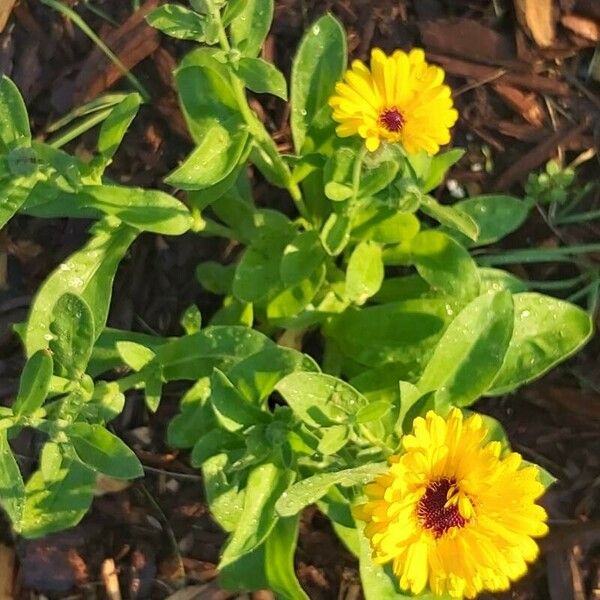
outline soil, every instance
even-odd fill
[[[314,18],[330,10],[346,25],[351,56],[366,59],[372,46],[388,50],[421,46],[446,70],[461,116],[453,142],[468,151],[439,192],[440,201],[448,201],[451,189],[462,188],[470,194],[495,191],[521,193],[527,176],[553,157],[565,162],[597,153],[600,134],[600,73],[589,68],[600,37],[600,3],[594,0],[414,0],[277,0],[274,26],[262,52],[288,74],[298,39]],[[146,468],[146,478],[123,490],[101,493],[83,522],[74,529],[34,541],[14,540],[6,523],[0,525],[0,598],[115,598],[115,588],[126,598],[165,598],[214,600],[241,597],[219,589],[216,566],[225,535],[211,518],[203,497],[201,476],[189,466],[188,456],[165,446],[167,423],[177,410],[180,388],[168,387],[158,414],[149,417],[139,396],[131,395],[114,428],[137,452]],[[482,598],[529,600],[600,600],[600,372],[597,361],[600,345],[597,337],[581,353],[541,380],[507,397],[482,400],[476,408],[501,420],[517,450],[560,478],[543,499],[551,517],[552,531],[542,542],[542,556],[526,577],[505,594],[486,594]],[[149,0],[136,10],[136,1],[103,0],[63,2],[73,7],[150,90],[151,99],[135,120],[108,173],[123,184],[162,187],[162,179],[192,148],[177,103],[170,71],[191,45],[162,37],[144,24],[143,15],[160,2]],[[131,89],[128,83],[81,31],[54,11],[34,0],[2,0],[0,7],[0,71],[13,78],[24,94],[36,136],[49,138],[49,125],[78,105],[109,89]],[[197,262],[208,259],[223,260],[231,250],[221,241],[188,235],[176,239],[143,234],[118,272],[109,323],[118,328],[180,336],[179,315],[194,301],[207,319],[217,306],[217,298],[203,291],[192,275]],[[85,241],[89,222],[66,219],[46,220],[18,217],[0,235],[0,403],[11,405],[24,359],[10,326],[25,319],[32,298],[47,273]],[[362,598],[356,562],[335,538],[325,518],[311,508],[303,515],[296,570],[310,597],[317,600]],[[597,242],[600,226],[594,221],[553,230],[536,211],[521,230],[503,243],[509,248]],[[283,150],[290,148],[287,105],[261,95],[252,102]],[[542,280],[573,275],[562,264],[516,265],[513,270],[521,277]],[[33,469],[39,439],[22,435],[16,448],[25,475]],[[256,196],[262,205],[286,205],[286,196],[255,177]],[[69,151],[85,156],[95,144],[94,130],[69,143]],[[597,181],[598,163],[593,156],[578,171],[581,182]],[[599,209],[598,190],[588,195],[582,208]],[[256,600],[273,598],[269,591],[252,594]],[[598,269],[599,255],[587,255],[586,260]]]

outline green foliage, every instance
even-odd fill
[[[197,42],[175,71],[177,92],[194,147],[164,181],[185,196],[185,203],[166,192],[118,185],[104,176],[142,102],[139,94],[122,94],[79,110],[104,110],[95,155],[84,160],[32,139],[25,105],[15,85],[5,77],[0,83],[0,227],[16,216],[94,218],[89,241],[51,272],[36,294],[26,323],[18,326],[27,358],[13,406],[0,409],[0,503],[19,535],[37,537],[76,525],[90,508],[98,476],[127,480],[144,476],[137,454],[113,433],[109,422],[121,413],[129,390],[142,390],[149,413],[158,410],[165,385],[188,386],[168,430],[168,444],[191,452],[191,464],[201,470],[211,514],[229,535],[220,563],[221,584],[233,590],[271,589],[282,599],[307,600],[293,570],[300,510],[315,502],[348,548],[357,555],[366,600],[405,598],[388,569],[373,564],[367,540],[350,514],[363,485],[385,470],[386,459],[398,451],[415,418],[432,409],[445,413],[451,406],[468,407],[481,397],[507,393],[537,378],[581,348],[593,333],[590,315],[571,303],[528,291],[532,284],[493,266],[510,262],[510,250],[496,257],[480,247],[499,242],[523,224],[535,202],[563,203],[572,180],[568,171],[549,165],[545,173],[529,182],[527,201],[504,195],[483,195],[448,204],[431,194],[464,152],[455,148],[435,156],[406,154],[399,145],[386,144],[370,154],[353,138],[337,138],[328,101],[347,65],[346,33],[333,15],[322,16],[304,35],[292,65],[290,126],[296,154],[284,156],[248,102],[248,92],[267,93],[286,101],[288,86],[278,67],[258,57],[273,18],[274,0],[190,0],[190,7],[166,3],[151,12],[146,20],[169,37]],[[197,265],[196,281],[210,293],[224,297],[216,314],[203,315],[194,303],[178,316],[181,335],[167,338],[106,327],[115,273],[139,234],[180,235],[188,233],[227,238],[236,249],[226,266],[210,260]],[[24,426],[44,434],[37,470],[24,482],[9,441]],[[287,190],[296,210],[265,208],[265,198],[254,199],[247,166],[250,162],[269,183]],[[490,421],[493,438],[509,449],[501,424]],[[320,365],[300,349],[314,350],[318,338]],[[540,469],[540,479],[549,486],[553,477]]]

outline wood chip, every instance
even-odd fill
[[[101,571],[103,583],[105,588],[106,594],[109,600],[122,600],[116,566],[113,559],[107,559],[103,562]]]
[[[111,31],[102,38],[105,43],[121,61],[127,69],[131,69],[158,49],[160,39],[157,30],[149,26],[145,20],[146,15],[159,4],[159,0],[147,0],[142,7],[127,19],[118,29]],[[123,71],[110,61],[99,48],[94,48],[83,64],[75,83],[74,105],[93,99],[123,77]]]
[[[15,555],[14,550],[3,545],[0,545],[0,600],[14,600],[15,597],[14,592]]]
[[[4,30],[7,24],[13,9],[16,3],[16,0],[3,0],[0,4],[0,33]]]
[[[433,21],[420,21],[418,25],[424,45],[427,49],[441,52],[466,59],[476,56],[479,62],[494,65],[512,65],[515,61],[515,54],[509,39],[491,28],[469,18],[460,18],[456,19],[440,19]]]
[[[542,107],[535,94],[531,93],[525,93],[514,87],[503,83],[496,83],[491,86],[504,101],[507,105],[513,109],[527,121],[536,127],[540,127],[544,119],[544,112]]]
[[[551,46],[554,43],[556,31],[556,20],[553,0],[514,0],[514,4],[517,18],[522,27],[527,31],[539,47],[543,48]]]
[[[570,88],[568,83],[534,74],[512,73],[505,73],[500,69],[468,61],[452,58],[442,54],[434,53],[428,53],[428,59],[432,62],[441,65],[447,73],[478,81],[492,80],[545,94],[561,96],[570,95]]]
[[[561,24],[579,36],[591,41],[596,42],[600,41],[600,23],[593,19],[574,14],[570,15],[564,15],[561,19]]]

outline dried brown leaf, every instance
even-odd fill
[[[539,47],[545,48],[551,46],[555,40],[556,28],[556,21],[554,4],[552,0],[514,0],[517,18],[522,27],[527,31]]]

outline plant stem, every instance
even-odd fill
[[[302,198],[302,193],[297,183],[293,182],[289,168],[282,158],[264,124],[259,120],[249,106],[244,86],[241,80],[234,73],[230,73],[230,81],[238,106],[250,133],[269,157],[274,167],[286,182],[286,188],[290,194],[297,208],[300,215],[309,221],[308,212]],[[217,24],[219,44],[224,51],[229,53],[232,49],[223,24],[219,8],[210,0],[209,4],[212,17]]]
[[[356,201],[360,185],[360,179],[364,157],[366,156],[367,150],[366,146],[364,144],[356,158],[353,168],[352,185],[353,191],[352,200],[352,204]]]
[[[390,447],[380,440],[369,431],[367,427],[363,425],[358,425],[358,431],[359,435],[369,442],[374,446],[380,448],[386,457],[391,456],[394,452]]]

